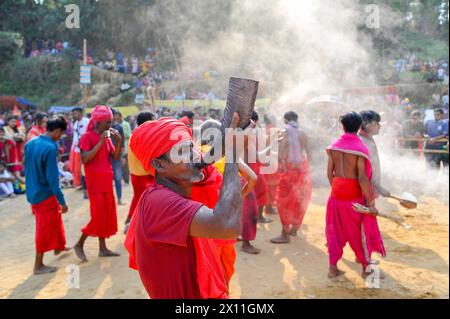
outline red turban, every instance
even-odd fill
[[[151,163],[152,160],[157,158],[169,151],[172,147],[181,142],[192,140],[192,134],[188,127],[181,121],[171,118],[163,118],[153,121],[148,121],[136,128],[133,133],[130,139],[130,147],[133,153],[141,163],[144,169],[151,173],[154,177],[155,171]]]
[[[87,131],[91,131],[94,130],[96,124],[99,122],[112,120],[113,119],[113,115],[111,109],[106,106],[98,105],[92,110],[91,114],[91,118],[88,124]]]

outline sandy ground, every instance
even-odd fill
[[[360,276],[360,266],[355,263],[353,254],[347,245],[340,267],[347,273],[337,281],[327,279],[327,255],[324,235],[325,205],[328,189],[314,189],[314,198],[305,218],[302,233],[289,244],[277,246],[270,243],[269,239],[279,234],[280,226],[277,216],[270,216],[276,220],[273,224],[259,226],[255,245],[263,250],[259,256],[252,256],[238,251],[236,273],[230,284],[231,298],[449,298],[449,251],[448,202],[440,202],[431,198],[422,198],[417,210],[407,211],[390,201],[380,201],[378,205],[383,211],[403,216],[411,228],[407,229],[387,219],[379,221],[388,254],[381,262],[380,267],[386,275],[379,288],[368,288]],[[127,267],[127,254],[123,246],[122,224],[129,206],[118,206],[120,233],[107,241],[108,247],[121,253],[121,257],[106,259],[97,257],[98,241],[91,238],[86,241],[86,252],[89,262],[81,265],[72,252],[56,257],[50,254],[45,257],[46,264],[60,267],[56,273],[38,276],[33,275],[35,221],[25,197],[0,202],[0,298],[148,298],[137,273]],[[82,193],[74,190],[64,190],[70,210],[64,217],[68,245],[74,245],[80,234],[80,229],[89,219],[89,202],[82,199]],[[80,289],[69,289],[66,283],[68,265],[80,265]],[[128,204],[131,199],[131,187],[124,187],[124,199]]]

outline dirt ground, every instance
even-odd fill
[[[347,273],[338,280],[329,280],[326,275],[328,261],[324,235],[325,207],[328,189],[314,189],[313,202],[308,210],[301,233],[290,244],[277,246],[270,243],[269,239],[278,235],[281,227],[277,216],[269,216],[275,220],[272,224],[259,225],[255,246],[262,249],[261,255],[253,256],[240,252],[238,243],[238,255],[235,274],[230,285],[231,298],[449,298],[449,228],[448,223],[449,209],[448,202],[440,202],[432,198],[420,198],[419,209],[407,211],[391,201],[380,200],[378,205],[381,210],[403,217],[410,228],[406,228],[386,219],[379,220],[388,256],[380,262],[380,267],[386,275],[379,288],[368,288],[360,275],[360,266],[354,262],[354,255],[347,245],[340,267]],[[137,273],[127,267],[128,256],[123,246],[124,236],[121,230],[129,206],[119,206],[118,210],[120,230],[118,234],[107,241],[108,247],[121,253],[121,257],[106,259],[97,257],[98,241],[91,238],[86,241],[86,252],[89,262],[81,264],[72,251],[57,257],[47,253],[45,260],[47,264],[60,267],[56,273],[38,276],[33,276],[35,221],[25,197],[21,195],[19,199],[0,201],[0,298],[148,298]],[[64,217],[68,245],[72,246],[78,239],[81,227],[89,220],[89,202],[82,199],[82,193],[74,190],[64,190],[70,210]],[[80,265],[80,288],[69,289],[67,283],[67,265]],[[130,203],[132,190],[128,185],[124,190],[124,202]]]

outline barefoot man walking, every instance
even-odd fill
[[[62,215],[68,211],[59,181],[59,176],[57,162],[58,148],[56,143],[64,133],[67,128],[67,123],[63,117],[58,117],[49,120],[47,124],[46,133],[36,138],[29,141],[25,146],[25,159],[26,193],[28,202],[30,202],[36,221],[36,254],[34,270],[34,274],[42,274],[55,272],[57,268],[43,265],[43,259],[44,253],[53,250],[56,255],[65,250],[66,241]]]
[[[329,257],[329,278],[333,278],[345,273],[338,269],[337,264],[343,254],[343,249],[348,241],[358,260],[362,265],[362,274],[365,278],[368,274],[366,268],[370,262],[370,254],[375,251],[385,256],[385,251],[375,215],[378,211],[375,206],[375,199],[371,185],[372,171],[368,147],[360,140],[357,134],[362,124],[362,117],[354,111],[341,117],[341,121],[345,133],[340,138],[327,148],[328,160],[327,174],[331,188],[331,193],[327,203],[326,218],[326,234]],[[368,206],[372,215],[357,213],[353,208],[354,203]]]
[[[90,204],[90,213],[91,217],[90,221],[82,230],[82,235],[74,248],[76,255],[83,261],[87,261],[83,248],[85,240],[89,236],[99,238],[99,257],[119,256],[120,255],[111,251],[106,247],[105,239],[114,235],[117,231],[117,217],[113,186],[113,173],[110,155],[117,161],[121,153],[122,138],[116,130],[111,129],[113,115],[111,109],[106,106],[96,106],[92,114],[86,133],[81,137],[80,144],[82,159],[85,169],[86,181]],[[115,148],[109,136],[112,135],[116,141],[117,147]]]

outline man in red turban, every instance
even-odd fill
[[[81,138],[80,145],[82,159],[85,169],[85,173],[87,189],[90,202],[90,212],[91,218],[88,224],[81,230],[82,234],[78,242],[74,248],[76,255],[83,261],[87,261],[83,248],[84,242],[88,236],[99,237],[99,257],[119,256],[120,255],[111,251],[106,247],[105,239],[117,233],[117,220],[116,205],[113,188],[113,173],[111,161],[111,156],[116,160],[120,157],[122,140],[119,132],[111,128],[113,116],[110,108],[106,106],[101,106],[97,105],[94,109],[86,131]],[[111,140],[110,135],[114,137],[118,145],[116,149]]]
[[[130,225],[125,244],[130,254],[130,267],[138,270],[142,281],[150,297],[154,299],[190,299],[227,298],[227,288],[226,277],[217,253],[213,239],[234,239],[239,235],[241,227],[241,218],[242,202],[237,163],[226,163],[222,186],[217,204],[212,209],[201,203],[191,199],[194,183],[198,183],[207,178],[208,170],[198,170],[193,162],[201,155],[194,149],[191,133],[186,125],[180,121],[169,118],[163,118],[157,121],[146,122],[135,130],[130,141],[130,147],[145,169],[155,175],[157,184],[148,188],[142,195]],[[239,115],[234,113],[232,127],[236,128],[239,121]]]

